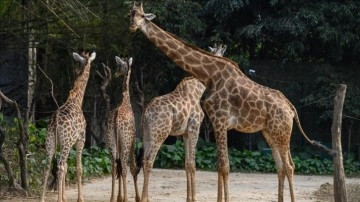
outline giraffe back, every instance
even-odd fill
[[[179,83],[174,91],[168,94],[157,97],[152,100],[146,108],[143,117],[143,124],[147,127],[144,131],[150,130],[149,132],[157,131],[163,135],[182,135],[185,131],[187,127],[189,119],[195,119],[200,124],[204,116],[203,112],[200,105],[200,99],[202,95],[205,90],[205,86],[201,82],[195,78],[191,77],[187,77]]]

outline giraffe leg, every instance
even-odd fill
[[[47,136],[46,142],[50,144],[46,144],[46,155],[47,153],[46,161],[45,174],[43,184],[43,189],[40,201],[43,202],[45,202],[45,197],[47,189],[47,184],[50,170],[51,164],[55,151],[56,146],[55,144],[54,133],[48,133]],[[51,143],[49,142],[52,141]]]
[[[136,164],[135,147],[135,140],[134,138],[130,151],[130,171],[133,177],[135,192],[135,201],[138,202],[140,201],[140,198],[137,183],[138,168]]]
[[[63,150],[61,151],[60,160],[58,164],[58,202],[66,201],[65,194],[64,196],[65,188],[65,177],[67,169],[67,161],[69,153],[70,148],[64,148],[62,147]]]
[[[117,200],[118,202],[122,202],[123,198],[122,197],[122,173],[117,174],[119,175],[118,178],[118,193]],[[117,166],[121,166],[122,165],[117,165]],[[119,164],[119,162],[117,163]]]
[[[189,138],[188,135],[184,135],[185,156],[185,167],[187,179],[187,202],[197,201],[196,200],[195,177],[196,166],[195,159],[195,149],[198,137],[197,134],[191,134]]]
[[[271,147],[272,150],[272,154],[276,165],[278,176],[278,202],[282,202],[284,197],[283,196],[284,185],[285,175],[284,167],[282,159],[280,154],[277,148]]]
[[[229,169],[230,171],[228,155],[227,140],[227,133],[225,129],[218,129],[215,134],[216,138],[216,142],[218,151],[218,192],[217,201],[220,202],[222,201],[222,192],[224,189],[224,194],[225,202],[229,202],[228,183]]]
[[[66,202],[67,200],[65,195],[66,185],[66,176],[68,168],[68,166],[67,161],[64,167],[64,172],[62,182],[62,198],[63,202]]]
[[[282,166],[279,170],[278,168],[279,181],[278,200],[278,202],[283,202],[284,200],[284,186],[285,176],[288,178],[289,184],[290,193],[291,197],[291,201],[295,201],[294,195],[293,184],[293,180],[294,166],[290,155],[290,151],[288,150],[283,151],[279,152],[278,156],[281,158],[281,165],[278,166]]]
[[[286,170],[286,175],[288,179],[289,183],[290,194],[291,200],[293,202],[295,201],[294,184],[294,177],[295,165],[293,161],[292,160],[290,151],[288,151],[287,159],[288,165],[289,166]]]
[[[121,158],[121,173],[123,188],[123,202],[128,202],[127,191],[127,179],[126,181],[127,175],[127,164],[129,156],[129,148],[126,147],[126,145],[122,145]]]
[[[147,202],[149,201],[148,196],[148,192],[149,178],[151,170],[153,166],[154,161],[157,153],[159,149],[161,144],[156,145],[150,143],[150,147],[149,145],[148,149],[144,143],[144,151],[145,153],[143,161],[143,166],[144,180],[143,189],[142,193],[141,202]]]
[[[84,146],[84,142],[82,141],[77,141],[76,144],[76,174],[77,178],[78,194],[78,202],[83,202],[84,200],[82,192],[82,151]]]
[[[111,195],[110,202],[114,202],[116,201],[115,196],[115,190],[116,174],[116,169],[117,167],[115,159],[117,157],[112,156],[112,182]]]

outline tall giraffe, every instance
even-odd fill
[[[122,202],[128,202],[126,180],[127,169],[127,165],[130,155],[130,170],[133,177],[136,195],[135,198],[137,202],[140,201],[137,184],[137,175],[141,169],[137,167],[135,160],[135,139],[136,135],[135,120],[130,100],[129,85],[130,76],[131,72],[132,58],[127,59],[122,59],[116,56],[115,58],[118,66],[117,72],[115,73],[115,77],[125,74],[123,85],[122,100],[120,105],[110,113],[107,124],[108,125],[107,136],[107,144],[111,151],[112,167],[112,185],[110,202],[116,201],[115,195],[115,186],[116,174],[119,174],[118,194],[117,201]],[[123,187],[123,198],[122,195],[122,191],[121,187]]]
[[[86,122],[82,109],[82,106],[84,94],[90,73],[91,63],[96,58],[96,54],[94,51],[89,57],[89,53],[83,53],[81,57],[78,53],[72,53],[75,60],[81,63],[83,69],[75,81],[73,89],[70,91],[69,96],[64,104],[54,113],[48,126],[45,145],[46,145],[46,155],[47,153],[43,190],[41,200],[43,202],[45,201],[45,197],[49,173],[51,162],[56,151],[57,145],[60,145],[60,159],[57,166],[58,168],[57,174],[58,184],[58,202],[66,201],[65,192],[65,178],[68,166],[67,161],[70,150],[75,144],[76,150],[76,174],[78,190],[78,201],[84,201],[82,191],[82,164],[81,160],[83,147],[85,142]]]
[[[149,176],[156,156],[159,149],[165,140],[169,135],[174,136],[182,136],[184,140],[185,154],[185,167],[187,179],[187,200],[188,202],[196,200],[195,188],[195,170],[196,172],[195,156],[196,146],[198,139],[201,123],[204,117],[204,114],[201,108],[200,100],[205,90],[205,86],[200,81],[193,77],[186,77],[178,84],[175,90],[168,94],[156,97],[151,101],[144,111],[142,118],[143,138],[142,136],[144,151],[143,166],[144,178],[143,191],[141,201],[146,202],[148,201],[148,192]]]
[[[205,85],[209,92],[204,104],[204,109],[212,123],[215,135],[218,153],[218,190],[217,201],[222,201],[224,190],[224,195],[225,201],[229,201],[228,186],[229,164],[227,141],[227,130],[234,129],[247,133],[253,133],[261,130],[267,142],[271,148],[273,157],[276,165],[278,176],[278,201],[283,201],[283,193],[285,176],[288,178],[291,200],[295,201],[293,181],[294,165],[290,152],[290,140],[293,123],[294,118],[303,136],[309,143],[319,146],[317,142],[310,140],[306,135],[301,127],[297,112],[295,108],[285,96],[279,91],[261,85],[251,80],[241,71],[236,63],[226,58],[216,56],[184,42],[174,35],[163,30],[150,21],[156,17],[151,13],[144,13],[142,4],[139,6],[135,4],[130,12],[130,31],[134,32],[139,28],[149,40],[185,71],[189,73],[198,79]]]

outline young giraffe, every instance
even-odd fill
[[[115,73],[115,77],[125,74],[123,85],[122,100],[121,104],[116,109],[110,113],[107,124],[108,125],[107,136],[107,144],[111,151],[112,167],[112,185],[110,202],[116,201],[115,195],[115,186],[116,174],[119,174],[118,194],[117,201],[122,202],[128,202],[126,183],[127,165],[130,155],[130,169],[133,176],[136,196],[135,195],[136,202],[140,201],[137,184],[137,174],[141,171],[137,167],[135,160],[135,139],[136,135],[135,120],[130,100],[129,83],[131,71],[132,59],[124,60],[116,56],[115,58],[118,66],[117,72]],[[121,186],[123,186],[123,199],[122,196],[122,191]]]
[[[182,135],[184,140],[185,154],[185,167],[187,179],[187,200],[188,202],[196,200],[195,193],[195,172],[196,168],[195,159],[195,150],[198,138],[200,128],[204,115],[200,104],[200,100],[205,90],[205,86],[194,77],[186,77],[178,84],[175,90],[168,94],[157,97],[155,97],[145,109],[142,117],[143,139],[144,154],[143,163],[144,181],[141,202],[148,202],[148,190],[149,176],[156,156],[159,149],[165,140],[169,135],[176,136]]]
[[[144,13],[142,5],[138,6],[135,3],[130,13],[130,31],[134,32],[139,28],[149,40],[184,70],[198,79],[205,85],[209,92],[204,104],[204,109],[212,123],[213,128],[215,132],[218,154],[218,190],[217,201],[222,201],[222,194],[224,189],[224,195],[225,201],[229,201],[228,186],[229,164],[227,141],[227,130],[234,129],[247,133],[253,133],[261,130],[267,142],[271,148],[273,157],[275,161],[278,174],[278,201],[283,201],[283,193],[285,176],[288,178],[291,198],[291,201],[295,201],[293,181],[294,164],[291,158],[290,149],[290,140],[293,123],[294,118],[303,136],[309,143],[320,146],[317,142],[310,140],[302,130],[296,109],[290,102],[281,92],[261,85],[251,80],[241,71],[236,63],[228,59],[210,54],[196,47],[185,43],[174,35],[163,30],[150,21],[156,17],[150,13]]]
[[[76,61],[80,62],[83,68],[82,72],[78,76],[66,102],[55,112],[49,124],[45,142],[47,155],[43,190],[41,200],[43,202],[45,201],[45,195],[47,187],[47,183],[51,162],[56,151],[57,146],[59,143],[61,152],[58,164],[58,171],[57,175],[58,183],[58,202],[66,201],[65,192],[65,178],[68,166],[67,161],[70,150],[75,143],[76,149],[76,174],[78,190],[78,201],[84,201],[82,191],[82,162],[81,164],[82,151],[85,141],[86,121],[83,114],[82,107],[84,94],[88,80],[91,66],[91,62],[95,59],[97,53],[93,52],[90,57],[88,53],[81,55],[73,52],[73,56]]]

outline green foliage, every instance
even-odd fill
[[[255,40],[259,43],[266,44],[261,50],[270,53],[271,57],[279,59],[288,59],[298,61],[329,61],[333,63],[344,62],[348,57],[356,59],[360,55],[359,46],[360,31],[357,25],[359,22],[359,14],[358,10],[360,3],[357,1],[348,1],[344,2],[334,1],[315,1],[311,2],[305,1],[270,1],[268,5],[253,3],[251,7],[258,17],[254,21],[242,27],[241,34],[246,37]]]
[[[82,153],[83,176],[84,178],[89,177],[96,176],[100,176],[105,174],[109,174],[111,171],[111,163],[110,154],[108,150],[100,147],[94,146],[93,146],[89,148],[85,148]],[[71,180],[75,180],[76,174],[76,151],[72,149],[70,152],[68,162],[68,178]]]
[[[184,151],[184,145],[183,141],[177,140],[174,145],[167,145],[163,144],[160,149],[154,164],[155,167],[168,168],[180,168],[184,167],[184,160],[185,156]]]
[[[234,148],[228,148],[229,156],[230,170],[233,172],[276,172],[275,162],[270,154],[246,150],[241,151]],[[293,161],[295,165],[295,173],[310,175],[331,175],[333,172],[333,164],[331,160],[327,159],[321,159],[317,157],[308,157],[312,155],[293,155]],[[184,161],[183,142],[178,139],[174,145],[163,145],[159,151],[155,163],[155,167],[166,168],[184,168]],[[217,171],[217,151],[215,143],[206,143],[200,138],[197,148],[196,159],[196,165],[197,169],[213,171]],[[348,155],[344,160],[345,175],[349,176],[360,175],[360,162],[354,160],[354,155]]]
[[[216,19],[220,22],[222,22],[226,19],[230,18],[233,14],[233,13],[246,6],[250,4],[248,0],[210,0],[208,1],[207,1],[204,7],[204,12],[209,13],[211,13],[214,17]]]

